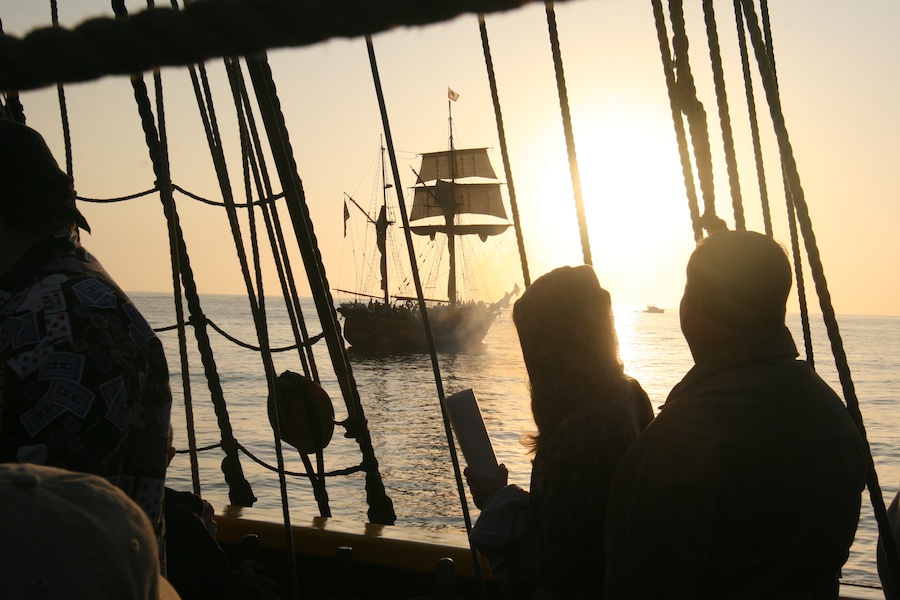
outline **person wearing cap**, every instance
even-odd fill
[[[119,489],[98,476],[37,465],[0,463],[0,571],[3,597],[20,600],[74,598],[120,600],[179,600],[179,595],[160,573],[155,534],[146,514]]]
[[[89,252],[80,243],[79,228],[89,231],[87,223],[76,207],[73,180],[61,171],[40,134],[24,125],[0,118],[0,462],[38,464],[99,475],[119,487],[146,512],[158,535],[160,552],[164,557],[162,506],[168,446],[167,441],[171,404],[168,370],[161,342],[133,303]]]
[[[672,390],[658,415],[627,452],[613,479],[606,519],[606,598],[838,598],[840,574],[856,532],[867,467],[865,445],[840,398],[798,354],[784,316],[792,278],[787,254],[775,240],[751,231],[720,231],[702,240],[689,258],[680,310],[681,329],[696,364]]]

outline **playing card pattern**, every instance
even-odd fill
[[[171,401],[165,357],[161,345],[149,324],[93,257],[72,236],[59,234],[38,244],[8,272],[0,276],[0,462],[31,462],[98,474],[115,482],[146,510],[154,523],[159,524],[166,462],[168,425]]]

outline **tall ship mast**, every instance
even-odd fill
[[[409,218],[411,232],[435,240],[439,234],[446,237],[449,262],[446,298],[428,298],[430,322],[436,348],[440,351],[454,351],[470,349],[481,345],[497,314],[508,305],[517,288],[491,304],[476,300],[472,291],[463,296],[461,289],[464,283],[457,237],[477,235],[483,242],[506,231],[509,227],[501,192],[501,185],[490,162],[486,148],[458,149],[454,144],[452,113],[448,106],[449,150],[422,153]],[[375,227],[381,286],[378,294],[361,291],[337,290],[353,294],[358,299],[342,303],[337,310],[344,318],[344,337],[353,348],[364,351],[393,353],[424,352],[427,347],[423,320],[414,297],[395,294],[392,298],[388,281],[389,227],[394,224],[389,218],[389,185],[385,178],[384,147],[381,151],[382,198],[378,217],[374,218],[350,197],[351,202],[363,213],[368,224]]]
[[[411,225],[410,230],[416,234],[433,238],[439,233],[447,236],[447,245],[449,257],[449,271],[447,289],[448,302],[453,306],[459,303],[456,237],[467,235],[477,235],[485,242],[488,237],[503,234],[509,226],[501,194],[501,187],[487,154],[487,148],[455,149],[453,134],[452,101],[448,100],[449,150],[422,154],[422,162],[417,175],[418,182],[414,189],[413,204],[409,219],[411,223],[437,217],[443,217],[444,224],[429,224]],[[465,215],[488,216],[507,221],[502,223],[461,223],[458,218]],[[490,181],[472,181],[473,178]]]

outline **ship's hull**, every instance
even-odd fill
[[[424,325],[419,311],[412,305],[393,306],[382,303],[349,302],[341,305],[337,310],[344,318],[343,336],[351,347],[359,351],[393,353],[408,353],[427,352],[428,348]],[[428,313],[436,351],[450,352],[474,349],[481,345],[496,315],[496,310],[482,303],[467,303],[451,307],[440,305],[428,308]]]

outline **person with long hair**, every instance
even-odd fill
[[[502,465],[498,477],[488,480],[466,469],[466,475],[476,506],[483,509],[471,536],[476,548],[488,558],[493,572],[503,583],[509,598],[595,598],[603,592],[603,527],[606,502],[613,473],[626,450],[654,417],[649,398],[636,380],[626,375],[619,355],[610,295],[601,287],[591,266],[560,267],[536,280],[514,305],[513,315],[530,384],[532,411],[537,430],[524,439],[534,456],[529,493],[507,482],[508,471]]]

